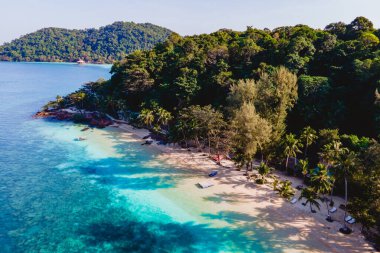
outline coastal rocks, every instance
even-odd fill
[[[81,123],[88,124],[92,127],[103,128],[113,124],[113,121],[111,120],[105,115],[99,112],[93,112],[77,110],[76,108],[67,108],[63,109],[57,109],[40,111],[35,114],[33,118],[51,118],[59,120],[66,120],[73,121],[77,123]]]

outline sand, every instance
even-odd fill
[[[245,233],[255,235],[255,231],[260,230],[260,235],[269,248],[277,249],[281,252],[375,252],[371,246],[365,240],[360,231],[360,224],[350,225],[354,231],[351,235],[344,235],[338,232],[339,228],[343,226],[342,219],[345,211],[338,209],[332,216],[335,221],[331,223],[326,221],[327,211],[325,204],[321,202],[321,209],[314,214],[310,212],[309,206],[303,206],[301,200],[294,204],[281,197],[268,185],[259,185],[253,182],[249,182],[244,175],[245,171],[237,171],[233,163],[227,160],[222,160],[222,166],[218,165],[208,157],[206,153],[191,151],[170,145],[159,145],[155,142],[148,148],[158,150],[157,160],[184,170],[180,184],[174,189],[163,189],[159,191],[173,201],[179,202],[179,206],[185,206],[189,213],[195,216],[205,218],[199,222],[206,222],[213,218],[212,226],[221,227],[229,226],[241,228]],[[137,129],[125,124],[119,124],[118,128],[122,131],[120,137],[126,141],[135,141],[144,142],[143,137],[150,133],[144,129]],[[294,177],[289,177],[279,172],[274,173],[282,179],[287,179],[293,182],[293,187],[302,184],[302,180]],[[213,182],[215,186],[205,189],[201,189],[195,185],[204,180]],[[213,169],[219,169],[217,177],[210,178],[206,175]],[[340,198],[333,197],[337,207],[344,201]],[[208,214],[198,213],[200,210],[210,210]],[[296,197],[300,196],[300,191],[296,190]]]

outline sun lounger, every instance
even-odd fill
[[[218,170],[212,170],[210,174],[209,173],[209,177],[213,177],[217,175],[218,174]]]
[[[338,210],[337,209],[336,207],[332,207],[329,211],[330,213],[334,213]]]
[[[355,218],[352,218],[346,222],[350,223],[348,224],[353,224],[357,221],[356,220]]]
[[[291,204],[295,204],[298,200],[297,198],[293,198],[290,202]]]
[[[351,216],[346,216],[345,219],[346,222],[348,222],[354,218]]]
[[[212,182],[206,181],[205,182],[201,182],[197,183],[201,186],[200,187],[204,189],[204,188],[208,188],[214,185]]]

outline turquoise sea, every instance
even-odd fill
[[[287,243],[277,239],[271,243],[267,243],[272,237],[272,233],[265,233],[253,225],[247,226],[234,226],[255,219],[238,213],[213,211],[212,206],[219,202],[215,199],[203,200],[189,191],[177,188],[183,179],[195,176],[189,171],[177,169],[156,160],[157,152],[133,141],[120,142],[118,137],[123,134],[116,130],[92,130],[84,133],[79,130],[84,127],[67,122],[60,122],[32,118],[33,114],[47,101],[54,98],[57,94],[66,94],[80,87],[83,83],[100,78],[110,78],[109,66],[80,66],[73,64],[35,63],[0,63],[0,247],[0,253],[37,252],[238,252],[282,252],[281,245]],[[75,142],[74,138],[84,134],[89,141]],[[190,189],[200,190],[191,185]]]

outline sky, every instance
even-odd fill
[[[45,27],[56,27],[73,29],[96,28],[110,24],[116,21],[132,21],[138,23],[143,23],[147,22],[166,27],[182,35],[189,35],[213,32],[221,28],[227,28],[237,30],[245,30],[248,25],[257,28],[268,28],[272,29],[279,26],[305,24],[315,28],[323,28],[330,23],[340,21],[350,23],[356,16],[364,16],[368,18],[374,23],[375,27],[380,28],[380,0],[248,0],[0,0],[0,44],[8,42],[21,36]]]

